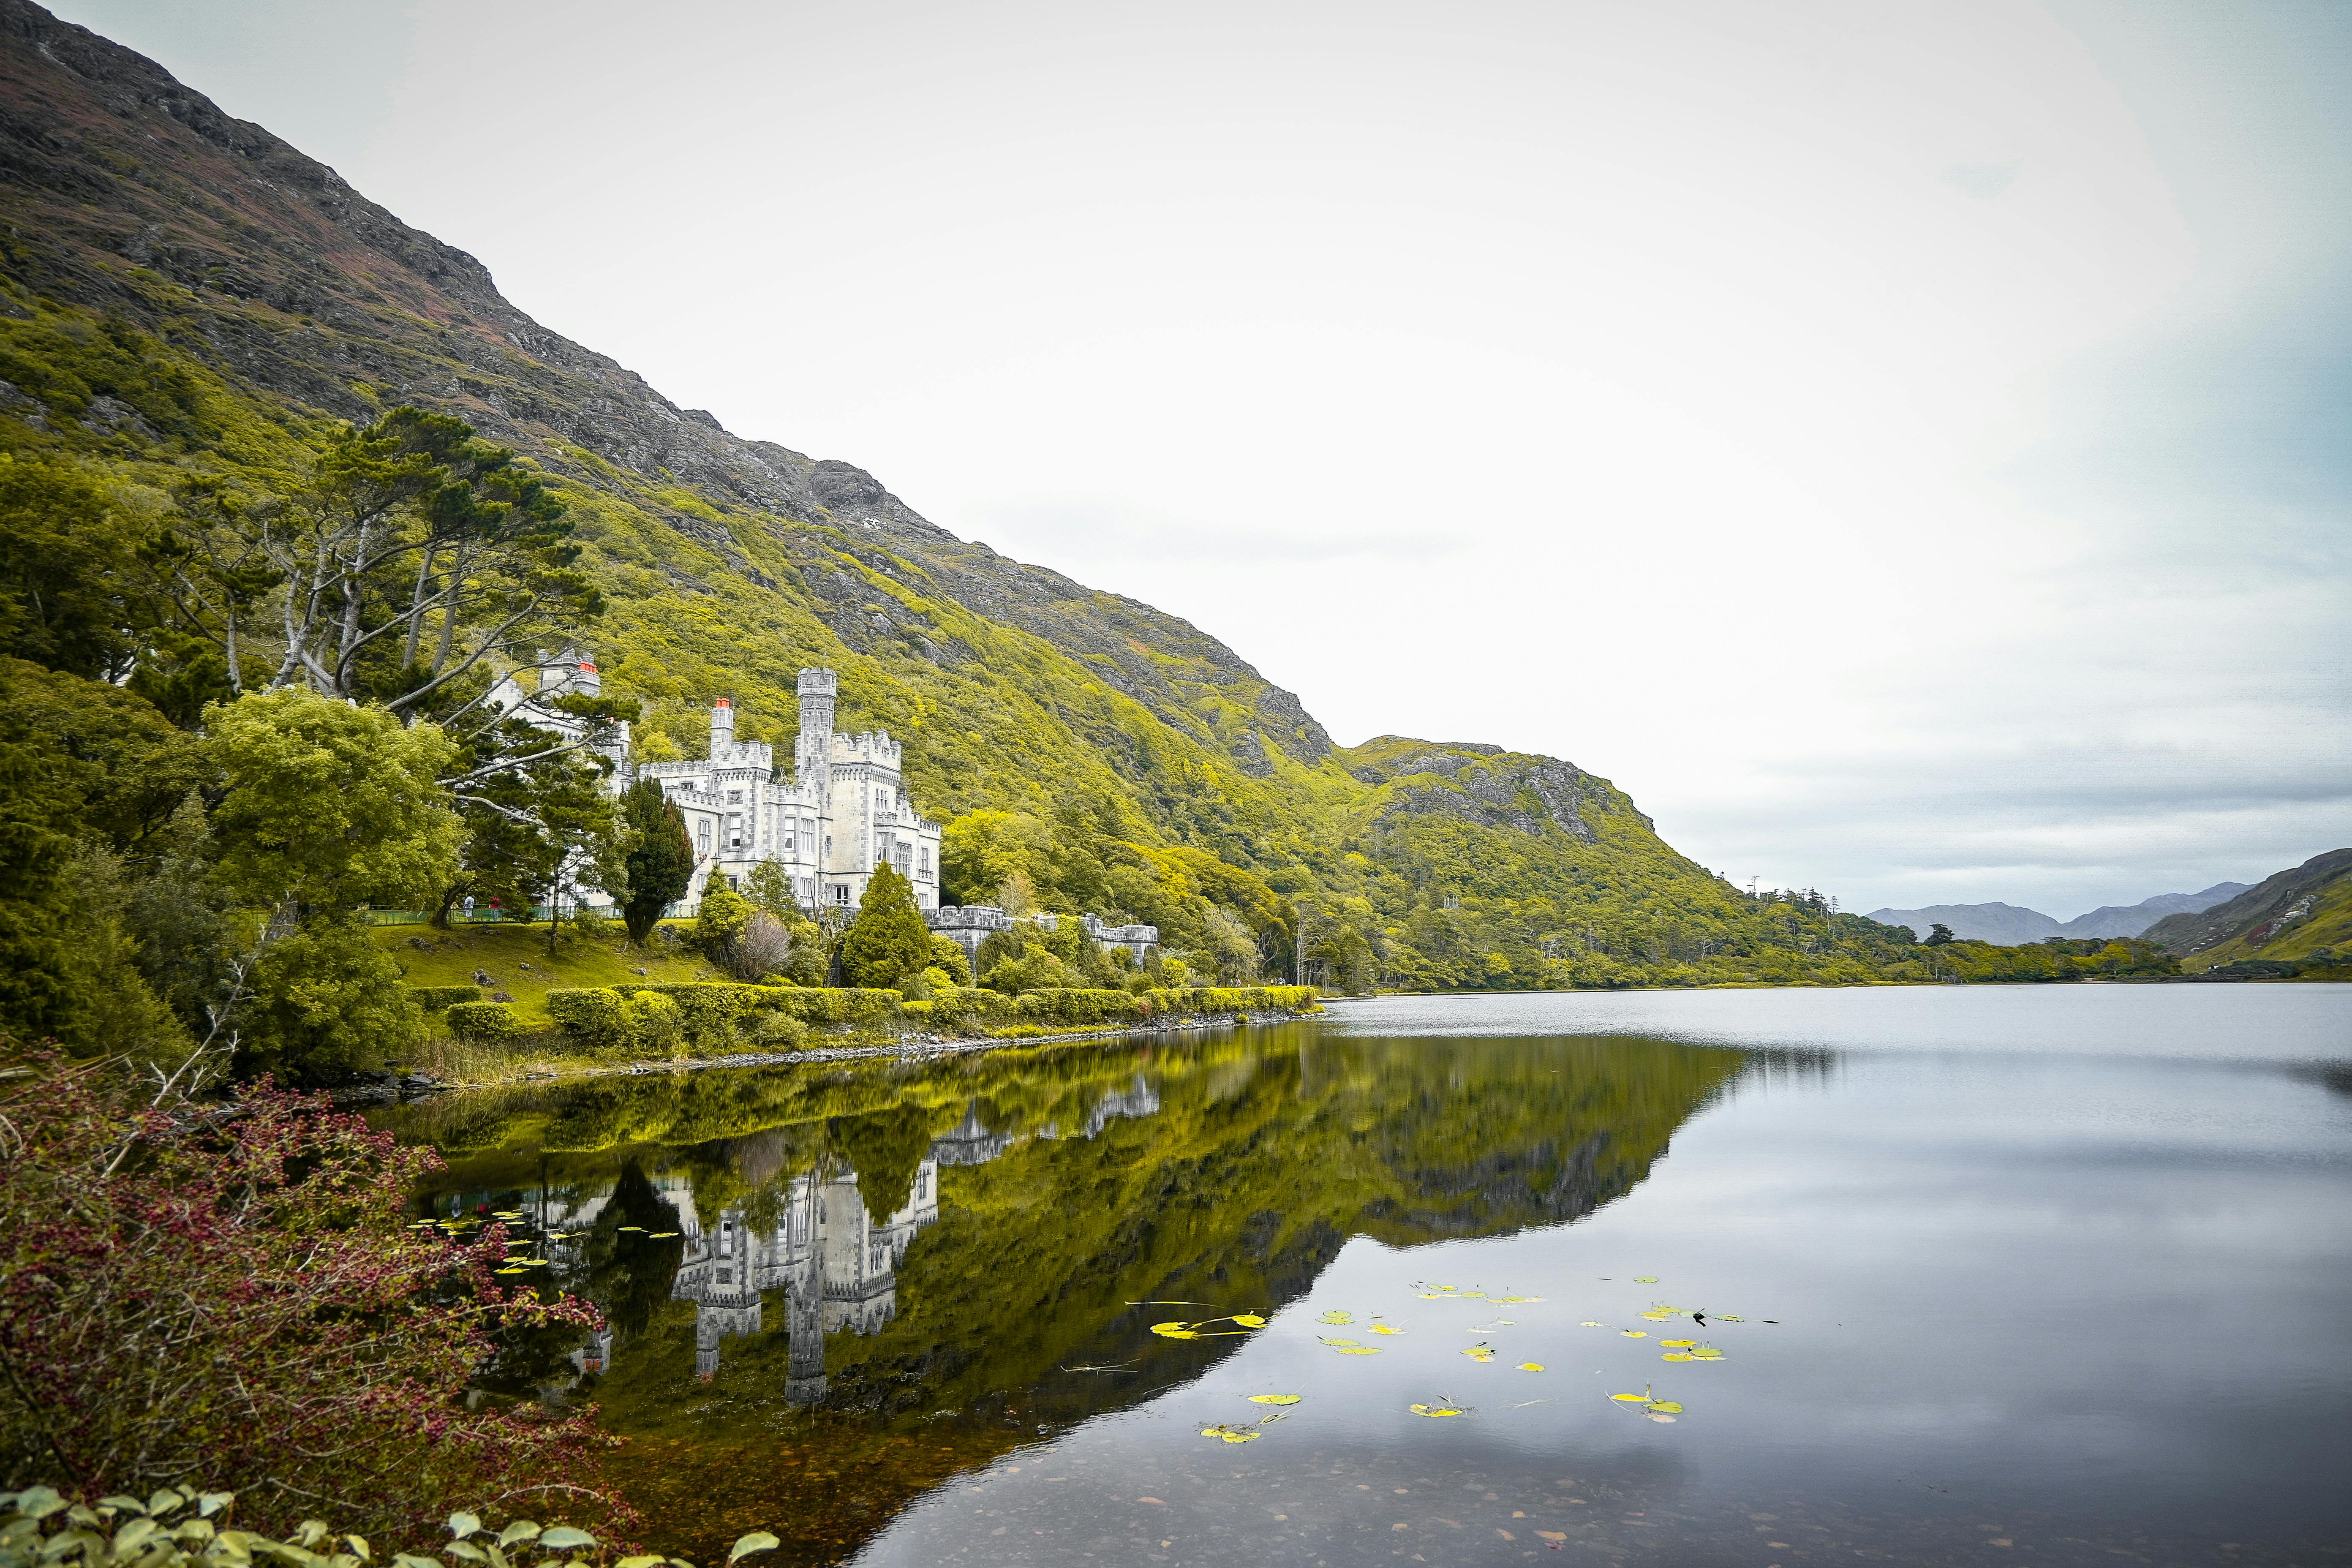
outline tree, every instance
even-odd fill
[[[860,901],[859,913],[842,938],[840,954],[845,975],[853,986],[884,988],[896,987],[902,977],[919,974],[930,963],[930,932],[915,901],[912,884],[887,862],[877,864]]]
[[[724,967],[732,967],[736,944],[749,926],[756,908],[714,873],[709,879],[698,908],[695,934],[696,945],[709,957]]]
[[[566,632],[602,612],[602,596],[580,571],[561,498],[511,451],[478,439],[463,420],[404,406],[333,441],[291,495],[250,497],[209,481],[182,488],[179,528],[151,545],[149,558],[168,574],[178,627],[215,646],[233,690],[306,685],[331,697],[375,699],[397,714],[446,708],[446,689],[553,632]]]
[[[631,941],[641,944],[648,938],[668,905],[683,897],[691,884],[696,856],[681,814],[653,781],[639,781],[625,794],[621,806],[622,825],[631,842],[624,859],[627,894],[621,907]]]
[[[364,904],[395,909],[431,897],[455,874],[461,825],[437,779],[452,748],[436,726],[402,727],[393,715],[299,689],[248,694],[235,703],[209,709],[205,752],[227,785],[212,821],[223,884],[247,907],[276,912],[285,908],[341,911]]]
[[[1948,946],[1957,940],[1949,927],[1943,922],[1931,923],[1930,932],[1921,944],[1927,946]]]
[[[0,652],[86,677],[118,676],[128,668],[147,617],[136,601],[138,530],[118,514],[107,492],[69,462],[42,461],[0,452]]]
[[[351,914],[321,913],[264,946],[251,977],[253,999],[243,1013],[237,1043],[239,1076],[278,1071],[313,1082],[334,1082],[382,1068],[392,1053],[413,1046],[421,1038],[425,1016],[405,985],[400,964],[374,942],[365,922]]]

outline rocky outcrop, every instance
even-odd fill
[[[1382,787],[1375,799],[1373,822],[1383,826],[1399,819],[1442,817],[1538,835],[1554,827],[1588,845],[1598,839],[1587,815],[1622,809],[1652,826],[1612,785],[1560,759],[1511,752],[1484,743],[1438,743],[1385,735],[1339,754],[1350,773],[1363,783]]]

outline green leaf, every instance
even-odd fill
[[[120,1494],[102,1497],[97,1505],[101,1509],[142,1513],[155,1511],[137,1498]]]
[[[399,1552],[394,1557],[392,1568],[445,1568],[438,1559],[407,1552]]]
[[[614,1568],[658,1568],[667,1561],[660,1553],[624,1557]]]
[[[45,1486],[34,1486],[16,1495],[14,1500],[18,1512],[26,1517],[37,1520],[42,1519],[66,1506],[63,1498],[52,1489]]]
[[[321,1520],[310,1519],[302,1521],[291,1540],[306,1550],[314,1548],[330,1534],[329,1527]]]
[[[184,1505],[187,1500],[187,1494],[179,1489],[164,1488],[154,1492],[146,1504],[146,1510],[152,1514],[162,1514]]]
[[[153,1518],[143,1513],[127,1523],[117,1532],[111,1544],[113,1555],[118,1559],[125,1559],[133,1554],[142,1543],[156,1533],[159,1528]]]
[[[200,1517],[207,1518],[229,1505],[236,1494],[227,1491],[199,1493],[196,1500]]]
[[[449,1556],[471,1563],[486,1563],[488,1560],[483,1552],[469,1542],[457,1539],[444,1548]]]
[[[463,1539],[481,1531],[482,1527],[478,1518],[472,1513],[460,1511],[450,1515],[446,1525],[455,1538]]]
[[[353,1552],[362,1563],[373,1560],[369,1542],[362,1537],[356,1534],[347,1534],[344,1538]]]
[[[727,1560],[730,1563],[752,1552],[773,1550],[781,1544],[778,1536],[764,1531],[755,1531],[740,1536],[733,1544]]]
[[[502,1548],[520,1541],[537,1539],[541,1532],[541,1527],[532,1521],[520,1520],[511,1522],[501,1531],[498,1539],[498,1544]]]
[[[593,1548],[597,1543],[595,1538],[588,1532],[571,1526],[560,1525],[544,1531],[537,1539],[542,1547],[557,1551],[565,1551],[579,1548]]]

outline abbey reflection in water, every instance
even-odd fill
[[[1400,1247],[1570,1223],[1639,1184],[1677,1126],[1742,1068],[1741,1054],[1631,1040],[1339,1039],[1309,1025],[1216,1039],[999,1053],[919,1067],[886,1063],[825,1073],[784,1069],[595,1083],[441,1100],[387,1119],[451,1154],[440,1206],[521,1209],[549,1233],[547,1283],[596,1300],[614,1327],[536,1384],[554,1396],[565,1373],[596,1373],[594,1395],[617,1430],[750,1431],[781,1401],[893,1424],[1018,1402],[1038,1419],[1073,1418],[1201,1374],[1223,1347],[1151,1341],[1127,1302],[1180,1297],[1270,1310],[1303,1294],[1351,1236]],[[1120,1378],[1070,1376],[1067,1367],[1131,1363]]]

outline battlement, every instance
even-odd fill
[[[903,748],[885,731],[866,731],[850,735],[835,733],[832,736],[831,760],[835,763],[867,762],[896,768],[900,762]]]

